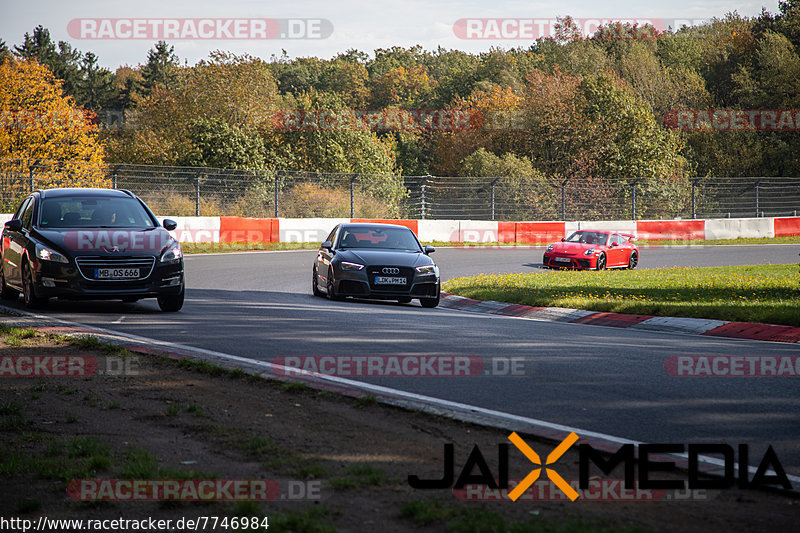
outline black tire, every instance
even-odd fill
[[[16,300],[19,296],[19,291],[16,290],[10,287],[6,284],[3,269],[0,265],[0,298],[7,300]]]
[[[23,264],[22,276],[23,286],[23,296],[25,307],[32,309],[36,309],[44,307],[49,299],[40,297],[36,295],[35,285],[33,281],[33,276],[30,269],[27,264]]]
[[[173,295],[165,295],[157,297],[158,304],[161,310],[165,312],[176,312],[180,310],[184,304],[185,294],[185,290],[182,286],[180,293]]]
[[[343,298],[335,293],[335,280],[332,272],[329,270],[326,286],[327,298],[330,300],[342,300]]]
[[[605,270],[606,266],[606,258],[605,254],[601,254],[597,259],[597,263],[596,268],[597,271]]]
[[[419,298],[420,305],[425,308],[434,308],[438,306],[440,301],[440,288],[441,287],[437,286],[437,293],[435,297],[431,298]]]
[[[398,303],[402,303],[403,304],[408,303],[412,300],[411,299],[410,297],[402,297],[397,299]]]
[[[427,308],[433,308],[437,307],[440,301],[440,297],[438,296],[434,298],[420,298],[420,303],[422,307]]]
[[[321,297],[323,296],[323,294],[319,289],[317,281],[317,274],[316,265],[312,270],[312,293],[314,296]]]
[[[635,269],[638,264],[638,254],[635,250],[630,254],[629,258],[628,269],[633,270],[631,269]]]

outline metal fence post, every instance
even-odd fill
[[[118,179],[118,165],[114,167],[112,175],[112,187],[113,189],[117,189]]]
[[[279,186],[279,178],[282,171],[277,171],[275,175],[274,182],[274,217],[278,219],[279,204],[278,206]]]
[[[495,187],[497,182],[501,178],[497,177],[491,183],[491,220],[494,221],[495,219]]]
[[[691,215],[692,219],[696,219],[696,191],[697,179],[690,180],[692,184],[691,195]]]
[[[196,199],[195,197],[196,209],[195,208],[196,213],[195,216],[200,216],[200,174],[197,174],[195,178],[195,187]]]
[[[426,175],[423,179],[423,181],[420,187],[420,209],[421,207],[420,216],[421,220],[426,218],[426,194],[427,180],[431,175]]]
[[[643,178],[639,177],[634,180],[631,186],[632,211],[632,220],[637,220],[636,209],[637,205],[636,204],[636,184]]]
[[[755,217],[759,217],[759,186],[762,180],[763,179],[760,179],[756,182],[755,187]]]
[[[561,204],[562,220],[566,221],[566,186],[568,179],[565,179],[561,185]]]
[[[354,211],[354,184],[359,174],[352,174],[350,182],[350,218],[355,218]]]
[[[35,169],[40,161],[38,158],[29,168],[29,192],[33,192],[34,191],[35,183],[34,177]]]

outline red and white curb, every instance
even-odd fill
[[[652,331],[689,334],[766,341],[792,343],[800,343],[800,327],[696,318],[666,317],[590,311],[575,309],[552,307],[540,307],[491,301],[483,301],[454,295],[443,292],[439,306],[443,308],[485,314],[509,316],[540,321],[559,322],[623,328],[631,328]]]

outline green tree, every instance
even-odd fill
[[[555,220],[560,218],[557,190],[541,172],[533,166],[529,159],[509,153],[498,156],[481,148],[464,159],[462,166],[462,175],[482,179],[469,181],[472,190],[479,189],[487,196],[494,180],[495,202],[499,207],[496,213],[497,218],[516,220]]]
[[[0,39],[0,63],[4,62],[4,61],[10,57],[11,57],[11,52],[6,43],[3,39]]]
[[[113,105],[115,97],[113,74],[107,69],[100,67],[97,63],[97,56],[91,52],[86,52],[82,61],[80,72],[80,78],[77,82],[77,89],[76,100],[81,106],[94,111]]]
[[[61,86],[65,93],[72,96],[76,96],[79,76],[79,64],[82,54],[65,41],[59,41],[57,45],[52,41],[49,30],[40,25],[33,29],[32,34],[25,33],[22,44],[14,47],[14,52],[18,57],[28,60],[34,60],[50,69],[56,77],[62,81]]]
[[[164,41],[160,41],[148,52],[147,63],[141,68],[142,80],[142,91],[144,95],[148,95],[158,88],[167,90],[172,88],[178,77],[179,65],[179,60],[177,56],[174,52],[174,46],[170,46]]]
[[[318,88],[321,80],[328,67],[327,62],[314,57],[310,58],[299,58],[289,62],[279,64],[276,76],[280,90],[285,94],[299,94],[314,88]]]
[[[179,163],[183,165],[222,168],[261,170],[265,168],[263,141],[257,134],[249,133],[218,118],[198,118],[189,123],[188,135],[194,149]]]

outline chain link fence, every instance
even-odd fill
[[[34,189],[85,186],[127,189],[141,197],[157,214],[179,216],[319,217],[508,220],[567,220],[707,218],[785,216],[796,216],[800,208],[800,177],[704,177],[665,185],[642,178],[596,181],[590,184],[576,180],[528,182],[510,177],[440,177],[274,171],[256,172],[229,169],[132,165],[123,164],[92,167],[80,162],[0,159],[0,211],[11,213],[21,198]]]

